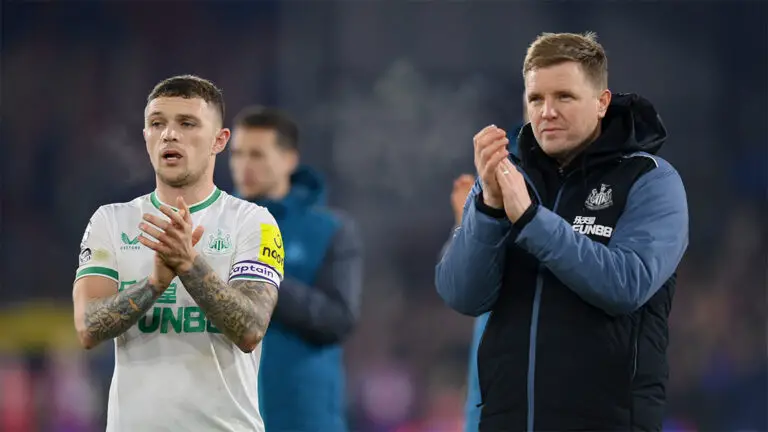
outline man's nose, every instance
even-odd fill
[[[170,141],[178,141],[179,137],[178,135],[179,135],[175,128],[169,126],[165,128],[162,134],[162,139],[167,142]]]
[[[550,101],[543,103],[542,110],[542,118],[547,119],[552,119],[557,117],[557,111],[554,103]]]

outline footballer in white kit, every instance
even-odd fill
[[[209,82],[195,76],[180,76],[163,81],[151,92],[146,112],[145,137],[158,182],[156,191],[127,203],[103,205],[93,215],[83,236],[74,290],[75,321],[81,343],[88,349],[107,339],[115,340],[116,362],[109,394],[107,432],[143,431],[264,431],[258,407],[258,377],[261,343],[277,299],[277,291],[283,276],[283,248],[281,235],[273,216],[264,208],[228,195],[213,185],[213,161],[229,139],[229,131],[220,127],[224,109],[220,92]],[[185,196],[197,203],[187,206]]]

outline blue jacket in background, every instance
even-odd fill
[[[362,273],[362,255],[359,235],[350,219],[325,207],[326,191],[321,177],[309,167],[301,166],[291,178],[290,193],[280,201],[258,200],[253,202],[268,208],[280,227],[285,249],[285,278],[279,289],[278,302],[262,345],[259,385],[260,408],[267,431],[284,432],[343,432],[347,430],[345,411],[345,376],[341,343],[354,326],[359,314]]]
[[[480,342],[490,313],[485,313],[475,319],[472,342],[471,344],[468,365],[468,372],[467,395],[465,406],[465,432],[477,432],[479,429],[479,425],[481,410],[480,406],[482,402],[481,398],[477,367],[477,355]]]

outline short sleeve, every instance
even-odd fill
[[[280,231],[274,217],[264,208],[254,206],[253,210],[249,211],[242,220],[235,246],[235,255],[229,277],[229,281],[240,280],[261,280],[272,284],[278,288],[283,278],[284,270],[284,252],[283,243]]]
[[[81,241],[79,259],[79,263],[76,274],[75,281],[86,276],[100,276],[119,281],[115,251],[113,243],[110,236],[109,224],[105,207],[100,207],[92,216],[86,228]]]

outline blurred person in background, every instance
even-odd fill
[[[675,284],[675,271],[688,245],[688,215],[685,190],[676,169],[655,154],[666,140],[666,131],[651,103],[632,93],[612,95],[607,86],[607,59],[594,34],[542,34],[528,48],[523,69],[529,122],[518,136],[519,157],[509,157],[507,132],[492,125],[479,132],[474,139],[475,161],[479,179],[472,191],[462,221],[435,272],[438,293],[455,310],[474,317],[491,311],[477,356],[482,402],[480,430],[661,430],[664,413],[668,372],[666,353],[669,315]]]
[[[149,156],[156,175],[156,190],[127,203],[103,205],[95,211],[83,234],[73,293],[75,326],[83,348],[90,349],[107,340],[115,339],[115,367],[109,394],[107,431],[120,432],[174,430],[195,431],[265,431],[252,382],[258,379],[260,345],[275,305],[282,272],[283,253],[278,225],[266,209],[231,196],[216,187],[213,180],[216,155],[223,151],[230,137],[230,129],[223,128],[224,100],[220,90],[210,81],[187,75],[169,78],[157,84],[146,99],[144,135]]]
[[[355,327],[360,312],[363,258],[361,238],[355,223],[345,213],[327,208],[325,185],[319,174],[308,166],[300,164],[298,127],[294,120],[280,110],[264,107],[247,107],[235,117],[230,165],[237,194],[242,198],[266,207],[276,218],[283,234],[286,253],[285,265],[287,276],[281,285],[280,295],[264,344],[259,388],[262,413],[267,430],[300,432],[347,431],[345,411],[345,377],[342,344]]]
[[[481,398],[477,374],[477,351],[488,317],[489,313],[484,313],[475,319],[473,327],[473,336],[470,345],[467,374],[467,389],[464,413],[464,432],[476,432],[479,426]],[[476,179],[473,175],[463,174],[454,180],[452,192],[450,197],[454,218],[454,230],[460,228],[465,204]],[[450,238],[441,251],[441,257],[445,252],[450,242]]]

